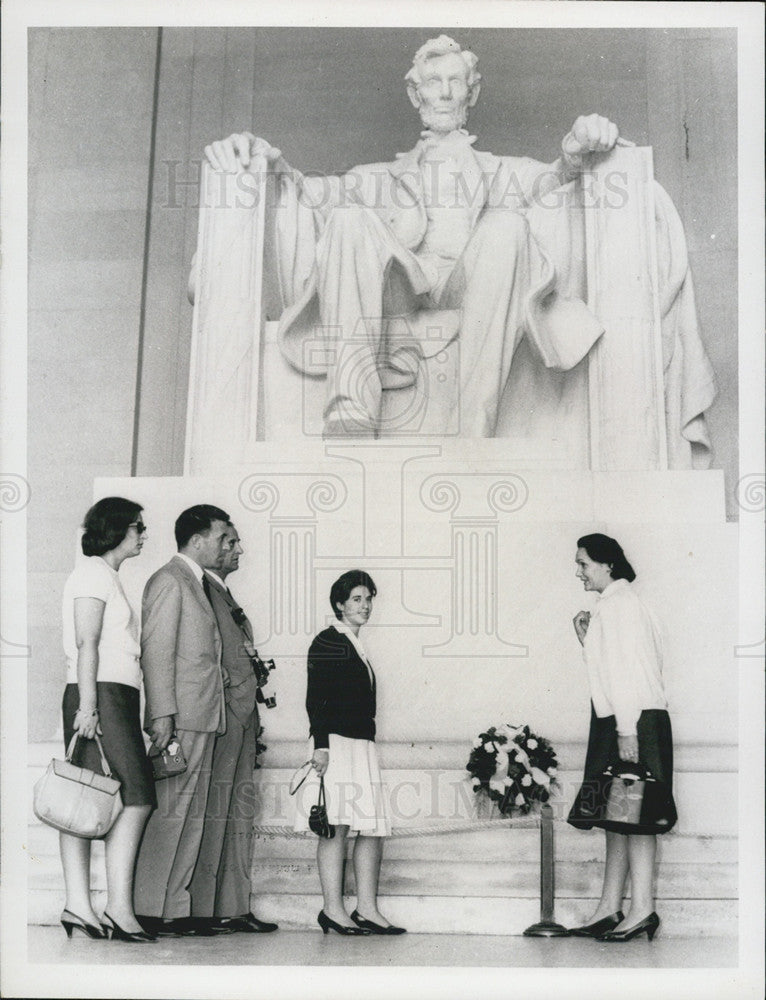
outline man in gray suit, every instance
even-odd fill
[[[141,660],[146,696],[145,728],[157,750],[165,749],[175,734],[187,762],[186,771],[157,782],[158,807],[148,822],[138,856],[135,884],[135,910],[146,930],[163,935],[214,933],[209,922],[192,919],[189,887],[200,850],[216,735],[224,732],[226,725],[221,635],[207,591],[209,587],[203,570],[220,568],[230,525],[229,515],[216,506],[199,505],[184,511],[175,522],[175,534],[178,553],[148,580],[143,594],[142,647]]]
[[[225,687],[226,731],[215,738],[210,782],[202,841],[190,889],[192,916],[204,919],[213,917],[213,929],[258,933],[276,931],[278,924],[259,920],[250,910],[250,896],[255,798],[253,782],[260,722],[256,699],[258,687],[253,661],[257,655],[250,622],[228,588],[225,578],[238,568],[243,549],[236,528],[230,524],[226,537],[222,564],[218,571],[207,567],[210,600],[217,619],[222,641],[222,664],[229,683]]]

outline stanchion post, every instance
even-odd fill
[[[541,805],[540,821],[540,921],[530,926],[523,932],[524,936],[541,937],[561,937],[569,935],[567,929],[555,922],[554,911],[554,846],[553,811],[549,803]]]

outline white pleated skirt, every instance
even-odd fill
[[[335,825],[348,825],[350,835],[361,833],[370,836],[390,836],[391,828],[386,791],[382,782],[375,743],[368,740],[354,739],[331,733],[329,737],[329,763],[324,778],[326,803],[329,822]],[[294,830],[308,830],[308,818],[311,807],[317,803],[320,783],[318,775],[313,770],[295,795]],[[313,741],[309,741],[308,758],[314,753]]]

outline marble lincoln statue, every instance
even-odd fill
[[[586,154],[607,152],[620,142],[617,125],[596,114],[579,116],[563,140],[558,158],[547,164],[525,157],[498,156],[473,149],[475,140],[465,129],[468,113],[478,100],[481,80],[475,55],[444,34],[425,43],[416,53],[406,79],[408,97],[420,115],[423,131],[415,147],[390,162],[361,165],[340,176],[305,176],[285,162],[280,150],[250,132],[236,133],[204,149],[212,168],[231,173],[247,170],[256,156],[264,156],[268,169],[278,180],[279,196],[275,226],[276,263],[284,307],[278,330],[282,353],[299,372],[326,375],[324,434],[375,436],[379,427],[382,390],[412,385],[423,362],[456,338],[459,346],[459,435],[469,437],[494,436],[499,407],[517,347],[524,337],[537,365],[564,372],[579,364],[602,334],[602,326],[577,295],[568,294],[561,284],[547,239],[551,226],[529,221],[546,216],[551,194],[578,176]],[[459,317],[439,338],[417,321],[425,309]],[[319,342],[327,349],[307,351],[306,344]]]

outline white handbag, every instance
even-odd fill
[[[72,764],[72,758],[79,733],[75,733],[67,748],[65,760],[52,759],[44,775],[35,783],[33,807],[35,815],[44,823],[68,834],[90,839],[103,837],[108,833],[123,808],[120,792],[121,783],[112,777],[99,736],[95,737],[101,760],[103,775]]]

